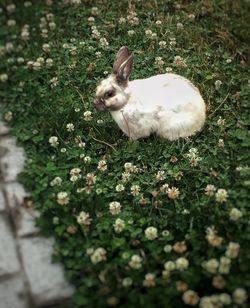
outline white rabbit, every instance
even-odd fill
[[[125,45],[118,52],[113,67],[113,73],[99,84],[96,90],[96,97],[94,101],[95,108],[100,111],[110,111],[113,118],[125,134],[134,140],[139,138],[146,137],[153,133],[170,140],[174,140],[180,137],[187,137],[192,135],[201,130],[204,124],[206,116],[205,111],[205,104],[198,89],[188,80],[181,76],[170,73],[153,76],[145,79],[141,79],[130,81],[128,79],[132,69],[133,59],[133,55]]]

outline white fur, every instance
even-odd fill
[[[145,79],[141,79],[128,82],[128,86],[123,90],[128,100],[126,104],[119,111],[110,111],[113,118],[125,134],[134,140],[139,138],[146,137],[153,133],[170,140],[174,140],[180,137],[187,137],[193,135],[203,127],[205,120],[205,104],[197,88],[188,80],[181,76],[174,74],[161,74]],[[103,81],[105,85],[101,83],[100,87],[110,86],[110,84],[115,85],[111,75],[109,78]],[[122,96],[122,89],[116,86],[117,93],[115,99],[119,101],[119,95]]]

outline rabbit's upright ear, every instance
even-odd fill
[[[129,75],[131,74],[133,62],[133,54],[129,51],[128,47],[124,46],[122,47],[121,47],[117,54],[116,58],[114,62],[113,69],[113,75],[114,73],[119,84],[120,83],[126,84],[128,81]]]

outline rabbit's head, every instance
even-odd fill
[[[99,111],[115,111],[119,110],[125,106],[129,99],[130,94],[127,88],[129,76],[131,72],[133,63],[133,55],[126,46],[122,46],[118,52],[115,60],[113,66],[113,70],[111,74],[105,79],[101,81],[96,90],[96,96],[94,102],[95,108]]]

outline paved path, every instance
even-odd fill
[[[28,196],[21,184],[17,182],[17,176],[22,170],[24,162],[24,153],[22,148],[16,146],[15,139],[9,135],[9,130],[0,120],[0,308],[16,308],[55,307],[71,307],[69,300],[73,292],[73,288],[64,280],[62,265],[58,264],[51,264],[51,256],[53,252],[53,239],[49,239],[39,236],[39,231],[33,221],[38,214],[23,201]]]

